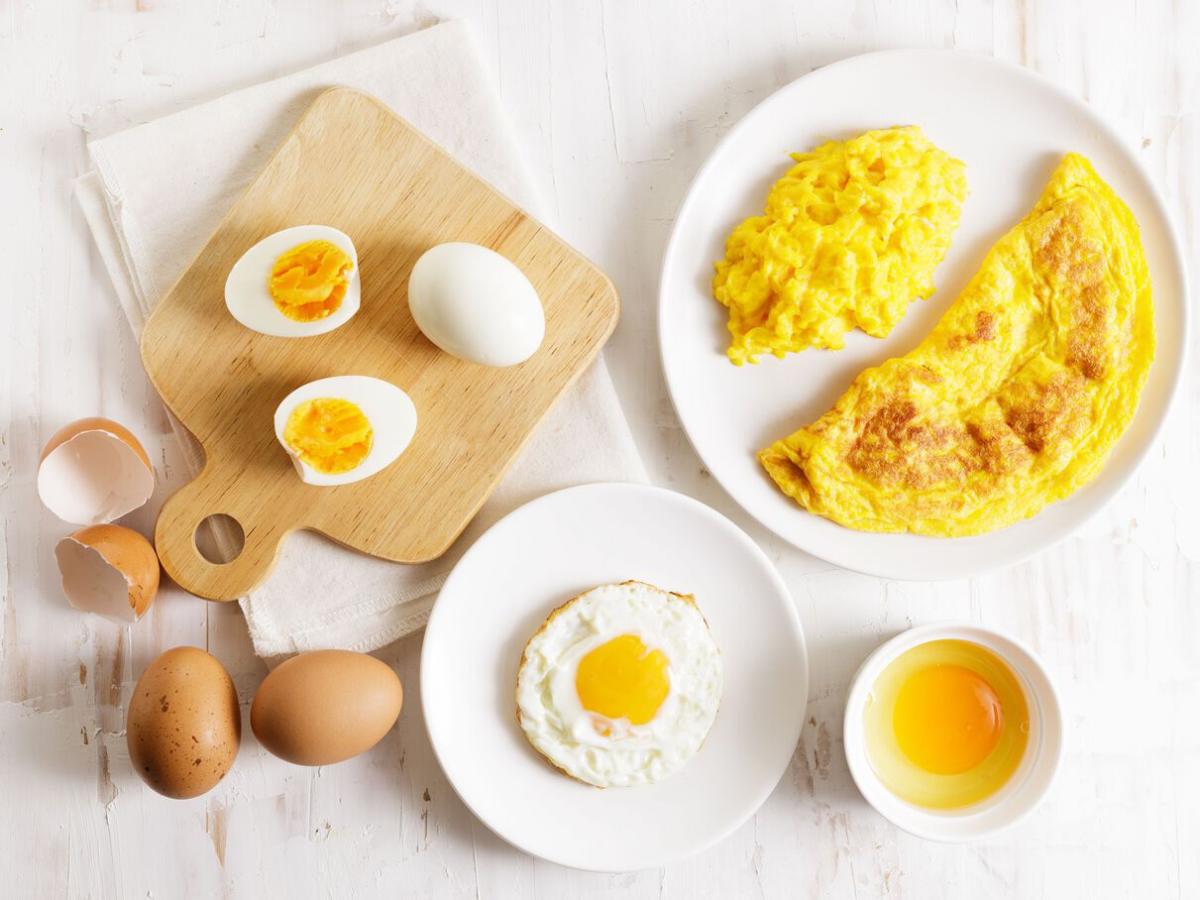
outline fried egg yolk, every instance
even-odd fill
[[[893,725],[900,748],[911,761],[924,770],[939,774],[955,774],[968,771],[983,762],[996,746],[1003,726],[1003,711],[995,691],[980,675],[961,665],[936,665],[912,675],[899,690],[893,715]]]
[[[288,417],[284,432],[285,443],[311,468],[323,474],[343,473],[356,468],[368,455],[372,446],[373,432],[370,422],[358,406],[346,400],[337,398],[317,398],[299,403]]]
[[[1003,788],[1018,771],[1030,739],[1030,711],[1021,681],[1004,659],[984,646],[965,640],[934,640],[909,649],[888,664],[874,682],[864,710],[864,731],[870,764],[885,787],[902,800],[927,809],[958,809],[982,802]]]
[[[269,292],[276,306],[286,317],[298,321],[314,321],[327,317],[339,308],[345,295],[353,262],[344,251],[329,241],[315,240],[298,245],[280,256],[273,265],[268,286]]]
[[[659,649],[649,650],[638,636],[625,634],[608,641],[587,653],[579,662],[576,677],[576,690],[584,709],[610,720],[626,719],[633,725],[642,725],[652,721],[669,692],[668,657]],[[608,727],[605,722],[597,728]]]

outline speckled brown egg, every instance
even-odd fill
[[[262,681],[251,708],[251,728],[262,745],[273,754],[295,764],[313,766],[337,763],[370,749],[389,731],[401,712],[403,694],[400,680],[388,665],[366,654],[337,650],[323,650],[301,654],[282,663]]]
[[[239,704],[234,684],[219,660],[196,647],[178,647],[164,652],[147,667],[135,687],[127,715],[127,742],[132,765],[143,780],[158,793],[177,799],[194,798],[212,789],[232,767],[240,744],[241,724]]]

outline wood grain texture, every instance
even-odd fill
[[[661,254],[686,187],[711,148],[752,105],[812,68],[858,52],[896,47],[957,47],[1026,65],[1087,99],[1136,149],[1166,196],[1195,274],[1200,271],[1200,53],[1200,4],[1166,0],[859,0],[853,4],[804,0],[597,0],[348,0],[284,4],[271,0],[0,0],[0,245],[20,265],[0,332],[0,852],[6,897],[403,897],[694,900],[698,898],[1048,898],[1197,898],[1200,888],[1200,554],[1200,329],[1194,329],[1186,380],[1161,442],[1123,492],[1080,533],[1021,565],[972,579],[942,584],[892,583],[836,569],[782,544],[746,517],[706,474],[679,427],[661,379],[654,319]],[[71,196],[70,180],[86,166],[84,129],[103,134],[409,31],[442,16],[467,19],[557,231],[611,274],[623,297],[622,321],[604,352],[653,480],[700,498],[742,525],[778,566],[797,603],[811,657],[809,719],[786,776],[752,821],[696,859],[619,877],[572,871],[533,859],[502,843],[473,817],[446,783],[426,738],[419,698],[419,634],[377,654],[400,674],[408,700],[397,727],[367,755],[335,766],[301,770],[270,756],[246,733],[235,769],[209,796],[182,803],[158,798],[131,771],[122,730],[131,684],[161,650],[186,643],[208,648],[232,673],[245,711],[265,673],[234,604],[199,603],[168,582],[139,626],[126,630],[70,610],[60,593],[52,546],[69,528],[37,505],[34,476],[39,449],[60,425],[86,414],[103,414],[127,424],[145,444],[161,481],[155,505],[184,479],[168,426]],[[1005,629],[1038,652],[1063,695],[1069,735],[1061,775],[1041,807],[1021,824],[978,845],[936,845],[900,833],[866,806],[852,785],[841,750],[841,718],[849,677],[872,647],[909,625],[953,618]],[[122,522],[149,534],[158,506],[150,505]]]
[[[349,547],[397,562],[425,562],[442,554],[470,521],[548,409],[592,360],[615,327],[619,306],[615,289],[599,270],[376,100],[357,91],[337,87],[321,94],[147,321],[140,348],[150,378],[166,403],[206,450],[203,471],[164,503],[154,538],[164,569],[184,588],[208,599],[231,600],[244,595],[266,577],[285,536],[298,528],[317,530]],[[438,350],[417,328],[406,303],[409,272],[422,252],[445,241],[465,241],[489,247],[514,262],[537,288],[546,316],[546,336],[535,355],[520,365],[498,368],[469,363]],[[266,236],[296,224],[329,224],[352,236],[359,255],[363,306],[349,322],[326,334],[297,340],[267,336],[246,328],[229,315],[224,300],[225,275],[246,250]],[[417,407],[419,424],[413,441],[396,461],[372,477],[336,488],[305,485],[274,436],[276,406],[292,390],[313,380],[343,373],[377,377],[405,389]],[[228,563],[214,564],[198,551],[194,535],[202,520],[217,513],[234,517],[245,532],[244,549]]]

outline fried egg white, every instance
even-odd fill
[[[519,668],[516,692],[519,722],[532,746],[565,774],[600,788],[654,783],[678,771],[698,751],[715,719],[721,698],[723,674],[720,652],[693,597],[671,593],[643,582],[631,581],[590,589],[554,611],[527,644]]]
[[[917,126],[873,130],[846,141],[829,141],[806,153],[792,154],[796,164],[771,187],[763,214],[746,219],[728,236],[725,258],[715,265],[714,298],[728,308],[728,328],[731,340],[726,354],[734,364],[755,363],[759,354],[767,352],[779,357],[811,347],[837,349],[844,345],[844,334],[855,327],[874,337],[885,337],[904,315],[911,301],[933,294],[933,273],[946,254],[967,193],[965,166],[930,142]]]

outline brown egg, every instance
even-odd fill
[[[232,680],[220,662],[202,650],[192,647],[180,647],[168,650],[152,662],[136,684],[127,715],[127,741],[131,762],[139,775],[152,789],[170,798],[183,799],[199,796],[214,787],[232,767],[240,743],[241,727],[239,703]]]
[[[251,728],[266,750],[290,762],[310,766],[334,764],[370,749],[388,732],[399,716],[403,697],[401,681],[387,664],[365,654],[334,649],[304,653],[282,663],[264,679],[252,703]]]

